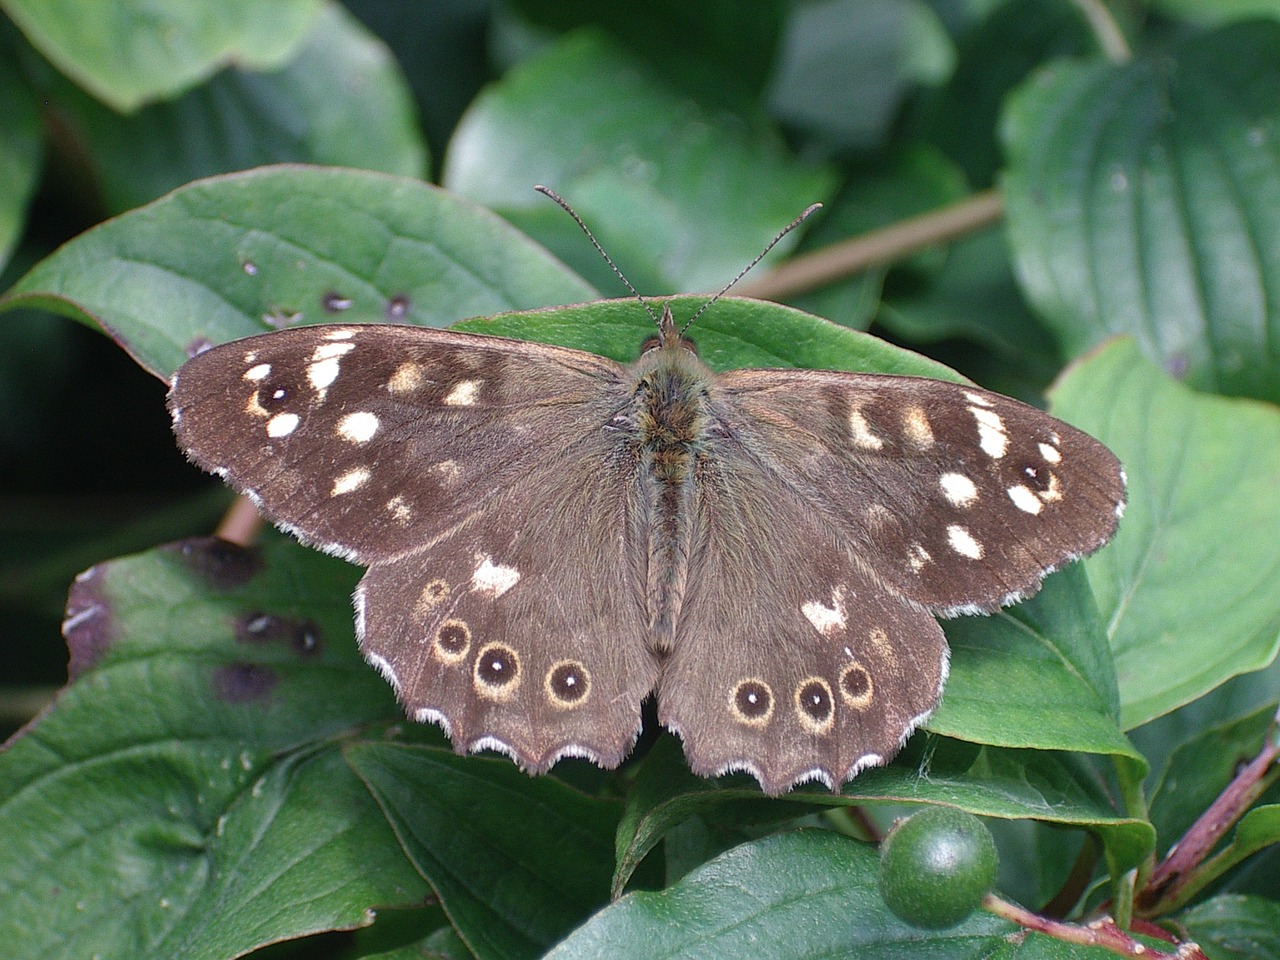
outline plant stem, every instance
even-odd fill
[[[1193,942],[1174,943],[1167,932],[1148,924],[1142,932],[1168,941],[1177,948],[1173,952],[1157,951],[1136,939],[1108,918],[1094,920],[1086,925],[1067,923],[1041,916],[989,893],[982,905],[989,912],[1015,923],[1027,930],[1041,933],[1069,943],[1104,948],[1122,957],[1141,958],[1145,960],[1207,960],[1201,948]]]
[[[811,290],[877,266],[883,266],[900,260],[922,249],[949,241],[997,222],[1003,214],[1003,199],[998,189],[990,189],[953,204],[878,229],[808,254],[796,256],[768,275],[743,281],[734,290],[738,295],[777,300],[791,294]]]
[[[255,505],[246,497],[238,496],[221,521],[215,533],[219,538],[241,546],[249,546],[256,542],[265,523]]]
[[[1226,832],[1236,823],[1267,788],[1276,775],[1273,766],[1280,752],[1280,714],[1268,729],[1264,743],[1258,755],[1236,775],[1232,781],[1171,849],[1164,860],[1155,869],[1137,900],[1138,910],[1147,915],[1157,914],[1173,903],[1180,902],[1185,888],[1197,880],[1197,869]]]
[[[1132,54],[1125,36],[1103,0],[1074,0],[1089,25],[1101,49],[1113,63],[1125,63],[1131,58]]]

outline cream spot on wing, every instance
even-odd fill
[[[419,388],[423,381],[423,365],[413,362],[406,362],[399,365],[393,373],[387,383],[388,390],[392,393],[400,393],[411,392]]]
[[[370,470],[364,468],[355,468],[338,477],[335,481],[331,493],[332,497],[349,493],[359,489],[367,483],[371,476]]]
[[[441,481],[448,483],[452,483],[456,481],[461,474],[461,470],[456,461],[450,459],[433,464],[428,467],[428,471],[439,477]]]
[[[1047,488],[1039,494],[1040,499],[1046,503],[1056,502],[1061,500],[1063,496],[1061,490],[1058,478],[1056,474],[1050,473]]]
[[[912,543],[909,553],[908,562],[911,568],[914,572],[918,572],[933,559],[926,549],[920,543]]]
[[[458,383],[443,399],[443,404],[458,406],[470,406],[475,404],[481,383],[477,380],[465,380]]]
[[[359,411],[345,415],[337,424],[337,434],[344,439],[352,443],[361,444],[368,442],[375,434],[380,426],[380,421],[373,413],[365,411]]]
[[[1007,491],[1009,497],[1017,508],[1029,514],[1036,515],[1040,513],[1043,507],[1042,502],[1031,489],[1024,485],[1019,484],[1009,487]]]
[[[257,417],[266,417],[270,416],[269,411],[262,406],[259,400],[258,392],[256,391],[249,397],[244,409],[247,414]]]
[[[247,381],[259,381],[270,375],[272,368],[270,364],[262,363],[250,367],[243,375],[243,379]]]
[[[326,360],[339,358],[355,349],[355,345],[351,343],[337,343],[331,342],[320,344],[314,349],[311,359],[312,363],[318,363]]]
[[[843,590],[839,588],[833,591],[832,603],[829,607],[818,601],[806,601],[801,606],[801,611],[817,631],[823,635],[829,637],[843,628],[846,624],[846,614],[842,600],[843,596]]]
[[[977,487],[970,478],[962,474],[954,472],[941,474],[939,483],[946,498],[954,507],[969,507],[978,499]]]
[[[424,584],[413,611],[414,616],[419,619],[425,619],[429,613],[447,599],[450,593],[449,583],[441,578],[435,578]]]
[[[871,503],[864,508],[864,513],[868,526],[873,530],[879,529],[893,519],[893,515],[891,511],[880,503]]]
[[[1055,464],[1061,462],[1061,453],[1056,447],[1045,443],[1039,443],[1039,449],[1041,454],[1048,463]]]
[[[472,590],[496,599],[516,585],[521,576],[517,568],[495,564],[489,556],[483,556],[472,576]]]
[[[923,408],[914,405],[909,407],[904,411],[903,418],[904,433],[909,442],[919,449],[927,449],[934,444],[935,438],[926,414]]]
[[[386,508],[391,514],[393,519],[400,524],[406,524],[410,519],[412,515],[412,510],[403,496],[397,494],[386,502]]]
[[[871,432],[868,422],[858,408],[853,408],[849,414],[849,427],[853,441],[856,445],[865,449],[878,450],[882,448],[884,444],[883,440]]]
[[[319,398],[323,400],[328,388],[337,378],[340,371],[339,359],[331,357],[326,359],[311,363],[307,366],[307,376],[310,383],[320,396]]]
[[[984,452],[993,458],[998,459],[1003,457],[1007,451],[1008,439],[1002,418],[993,411],[976,406],[972,406],[968,408],[977,422],[979,434],[980,446]]]
[[[281,438],[290,435],[299,425],[300,419],[297,414],[289,413],[282,413],[274,416],[266,422],[266,432],[270,438]]]
[[[969,391],[965,391],[964,396],[971,403],[980,407],[984,407],[988,408],[992,406],[991,401],[982,395]]]
[[[887,633],[884,629],[877,627],[871,629],[868,634],[868,642],[879,658],[887,663],[891,663],[896,659],[897,653],[890,641]]]
[[[982,546],[965,527],[953,524],[948,526],[947,531],[949,544],[955,552],[970,559],[981,559],[984,552]]]
[[[350,340],[354,335],[354,331],[346,328],[330,331],[324,335],[324,340],[335,341]]]

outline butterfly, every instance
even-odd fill
[[[368,568],[355,594],[358,645],[416,720],[441,724],[460,753],[494,748],[536,773],[571,755],[614,768],[627,756],[641,729],[641,704],[653,695],[659,721],[681,737],[690,768],[703,776],[745,770],[771,795],[815,779],[834,789],[866,768],[886,763],[937,705],[948,669],[948,649],[935,615],[987,612],[1031,594],[1048,572],[1103,545],[1115,530],[1126,496],[1122,466],[1103,443],[1035,408],[974,386],[911,377],[796,369],[710,370],[665,307],[654,336],[630,365],[558,346],[406,325],[301,325],[214,347],[185,363],[173,377],[168,401],[178,442],[190,458],[254,500],[271,519],[300,539]]]

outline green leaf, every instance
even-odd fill
[[[1280,411],[1267,404],[1199,395],[1169,379],[1141,357],[1133,340],[1115,342],[1069,370],[1053,392],[1054,412],[1107,443],[1125,464],[1129,480],[1129,504],[1114,541],[1085,563],[1112,644],[1121,699],[1121,727],[1128,730],[1203,695],[1230,677],[1267,666],[1280,646],[1280,499],[1276,495],[1280,466]]]
[[[1276,713],[1274,702],[1245,717],[1213,725],[1189,739],[1172,752],[1150,794],[1149,816],[1158,833],[1161,850],[1166,852],[1203,813],[1234,778],[1239,770],[1257,755],[1265,733]]]
[[[890,766],[864,771],[838,795],[813,787],[802,787],[772,802],[778,806],[792,806],[791,816],[800,816],[818,807],[840,807],[873,804],[932,803],[953,806],[981,816],[1033,820],[1092,831],[1102,840],[1115,875],[1140,863],[1154,848],[1154,832],[1145,820],[1116,814],[1093,772],[1069,754],[970,746],[943,739],[918,735]],[[655,752],[643,762],[657,764],[657,773],[642,771],[618,831],[614,893],[625,887],[632,869],[676,826],[696,814],[711,822],[767,823],[784,815],[761,805],[762,796],[751,780],[743,775],[704,781],[682,773],[669,751]]]
[[[203,180],[84,233],[38,264],[0,300],[0,308],[34,304],[103,327],[145,368],[165,379],[202,344],[223,342],[267,330],[284,322],[396,320],[440,327],[468,316],[587,299],[594,291],[541,248],[483,209],[419,181],[354,170],[283,166]]]
[[[479,958],[537,957],[608,898],[613,837],[620,810],[616,803],[583,796],[552,777],[530,778],[506,759],[461,758],[442,749],[391,744],[366,743],[348,748],[347,759],[365,781],[395,831],[402,849],[439,897],[460,937]]]
[[[65,956],[221,958],[239,955],[263,944],[319,931],[368,924],[373,906],[414,905],[427,893],[360,781],[348,770],[329,738],[400,714],[387,687],[356,654],[347,599],[356,574],[350,566],[274,537],[257,553],[212,540],[190,541],[96,566],[78,578],[69,598],[66,626],[72,683],[0,756],[0,936],[13,960]]]
[[[1280,16],[1280,3],[1275,0],[1152,0],[1152,7],[1177,18],[1203,23],[1216,23],[1265,16],[1275,17]]]
[[[1003,228],[994,227],[967,236],[947,246],[945,261],[914,284],[888,290],[876,320],[888,331],[909,343],[934,343],[950,338],[964,339],[979,345],[983,352],[978,358],[1001,363],[995,371],[1014,378],[1019,389],[1042,388],[1062,369],[1057,347],[1040,320],[1030,312],[1015,281]],[[1009,386],[993,384],[988,376],[977,375],[987,388],[1009,390]]]
[[[767,366],[862,371],[921,376],[964,382],[962,376],[937,362],[864,333],[854,331],[791,308],[763,301],[724,297],[702,315],[690,333],[704,362],[718,370]],[[636,359],[644,339],[654,336],[654,321],[635,299],[599,301],[575,306],[478,318],[455,325],[456,329],[550,343],[586,350],[627,363]],[[678,318],[688,318],[706,303],[705,297],[696,296],[650,301],[655,308],[666,302]]]
[[[695,5],[679,0],[647,0],[643,3],[599,3],[594,0],[512,0],[507,4],[537,26],[565,32],[587,26],[607,31],[612,41],[625,46],[632,55],[646,59],[651,70],[663,76],[666,81],[701,100],[732,108],[751,109],[770,72],[789,5],[785,0],[761,0],[745,5],[738,0],[703,0]]]
[[[0,270],[6,264],[23,231],[27,206],[37,186],[43,152],[35,98],[18,73],[11,58],[13,51],[0,38]]]
[[[1008,93],[1034,68],[1055,57],[1095,53],[1097,44],[1078,6],[1070,0],[1007,0],[986,6],[990,12],[964,32],[957,41],[956,64],[946,82],[935,93],[924,93],[923,135],[962,167],[974,187],[991,186],[1003,162],[996,134],[998,116]]]
[[[884,147],[906,96],[915,85],[938,80],[948,72],[955,52],[931,5],[920,0],[819,0],[794,5],[767,97],[772,114],[793,128],[803,129],[825,144],[847,150]]]
[[[109,209],[118,212],[144,203],[197,178],[274,163],[295,162],[355,167],[408,176],[422,176],[426,160],[408,86],[386,48],[337,4],[326,5],[289,61],[271,72],[253,73],[241,68],[224,71],[182,97],[153,105],[125,118],[64,83],[58,93],[64,120],[83,141],[82,148]]]
[[[604,247],[642,293],[718,290],[755,256],[778,230],[831,190],[832,176],[789,157],[777,132],[759,125],[749,127],[684,99],[598,34],[584,32],[566,37],[537,57],[519,64],[477,98],[460,123],[445,160],[444,185],[486,205],[533,235],[603,289],[619,289],[618,283],[566,214],[531,188],[544,183],[562,195],[594,231]]]
[[[1215,960],[1280,960],[1280,902],[1257,896],[1223,895],[1212,898],[1181,913],[1177,918],[1192,938],[1206,948],[1207,955]]]
[[[1280,401],[1280,361],[1273,345],[1280,339],[1280,261],[1270,253],[1280,245],[1280,102],[1271,93],[1280,86],[1280,23],[1256,21],[1193,37],[1170,53],[1154,52],[1125,64],[1059,63],[1024,86],[1009,102],[1005,128],[1009,161],[1005,190],[1010,231],[1020,276],[1031,301],[1050,324],[1067,355],[1075,356],[1115,332],[1134,335],[1145,354],[1194,386],[1219,392]]]
[[[615,958],[727,957],[778,958],[858,958],[904,956],[979,957],[997,949],[1014,926],[982,912],[947,931],[922,931],[894,918],[880,898],[875,884],[879,858],[872,847],[830,832],[810,830],[778,835],[737,847],[703,866],[665,891],[632,893],[602,911],[547,955],[547,960],[608,957]]]
[[[944,624],[952,653],[951,670],[941,704],[925,726],[933,732],[978,743],[1120,755],[1142,762],[1141,757],[1115,723],[1118,695],[1106,638],[1083,570],[1075,565],[1049,578],[1037,597],[989,617],[962,617]]]
[[[127,112],[150,100],[167,98],[194,85],[222,66],[234,62],[251,69],[265,69],[282,63],[304,36],[321,7],[319,0],[277,0],[267,7],[253,0],[188,0],[184,3],[159,5],[148,0],[120,0],[108,4],[80,0],[5,0],[5,9],[39,51],[68,76],[114,109]]]

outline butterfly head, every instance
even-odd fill
[[[697,349],[693,341],[683,335],[683,331],[688,325],[682,328],[677,325],[669,305],[663,305],[661,316],[657,319],[658,335],[647,338],[642,345],[641,356],[648,355],[657,351],[668,356],[679,356],[685,353],[697,357]]]

